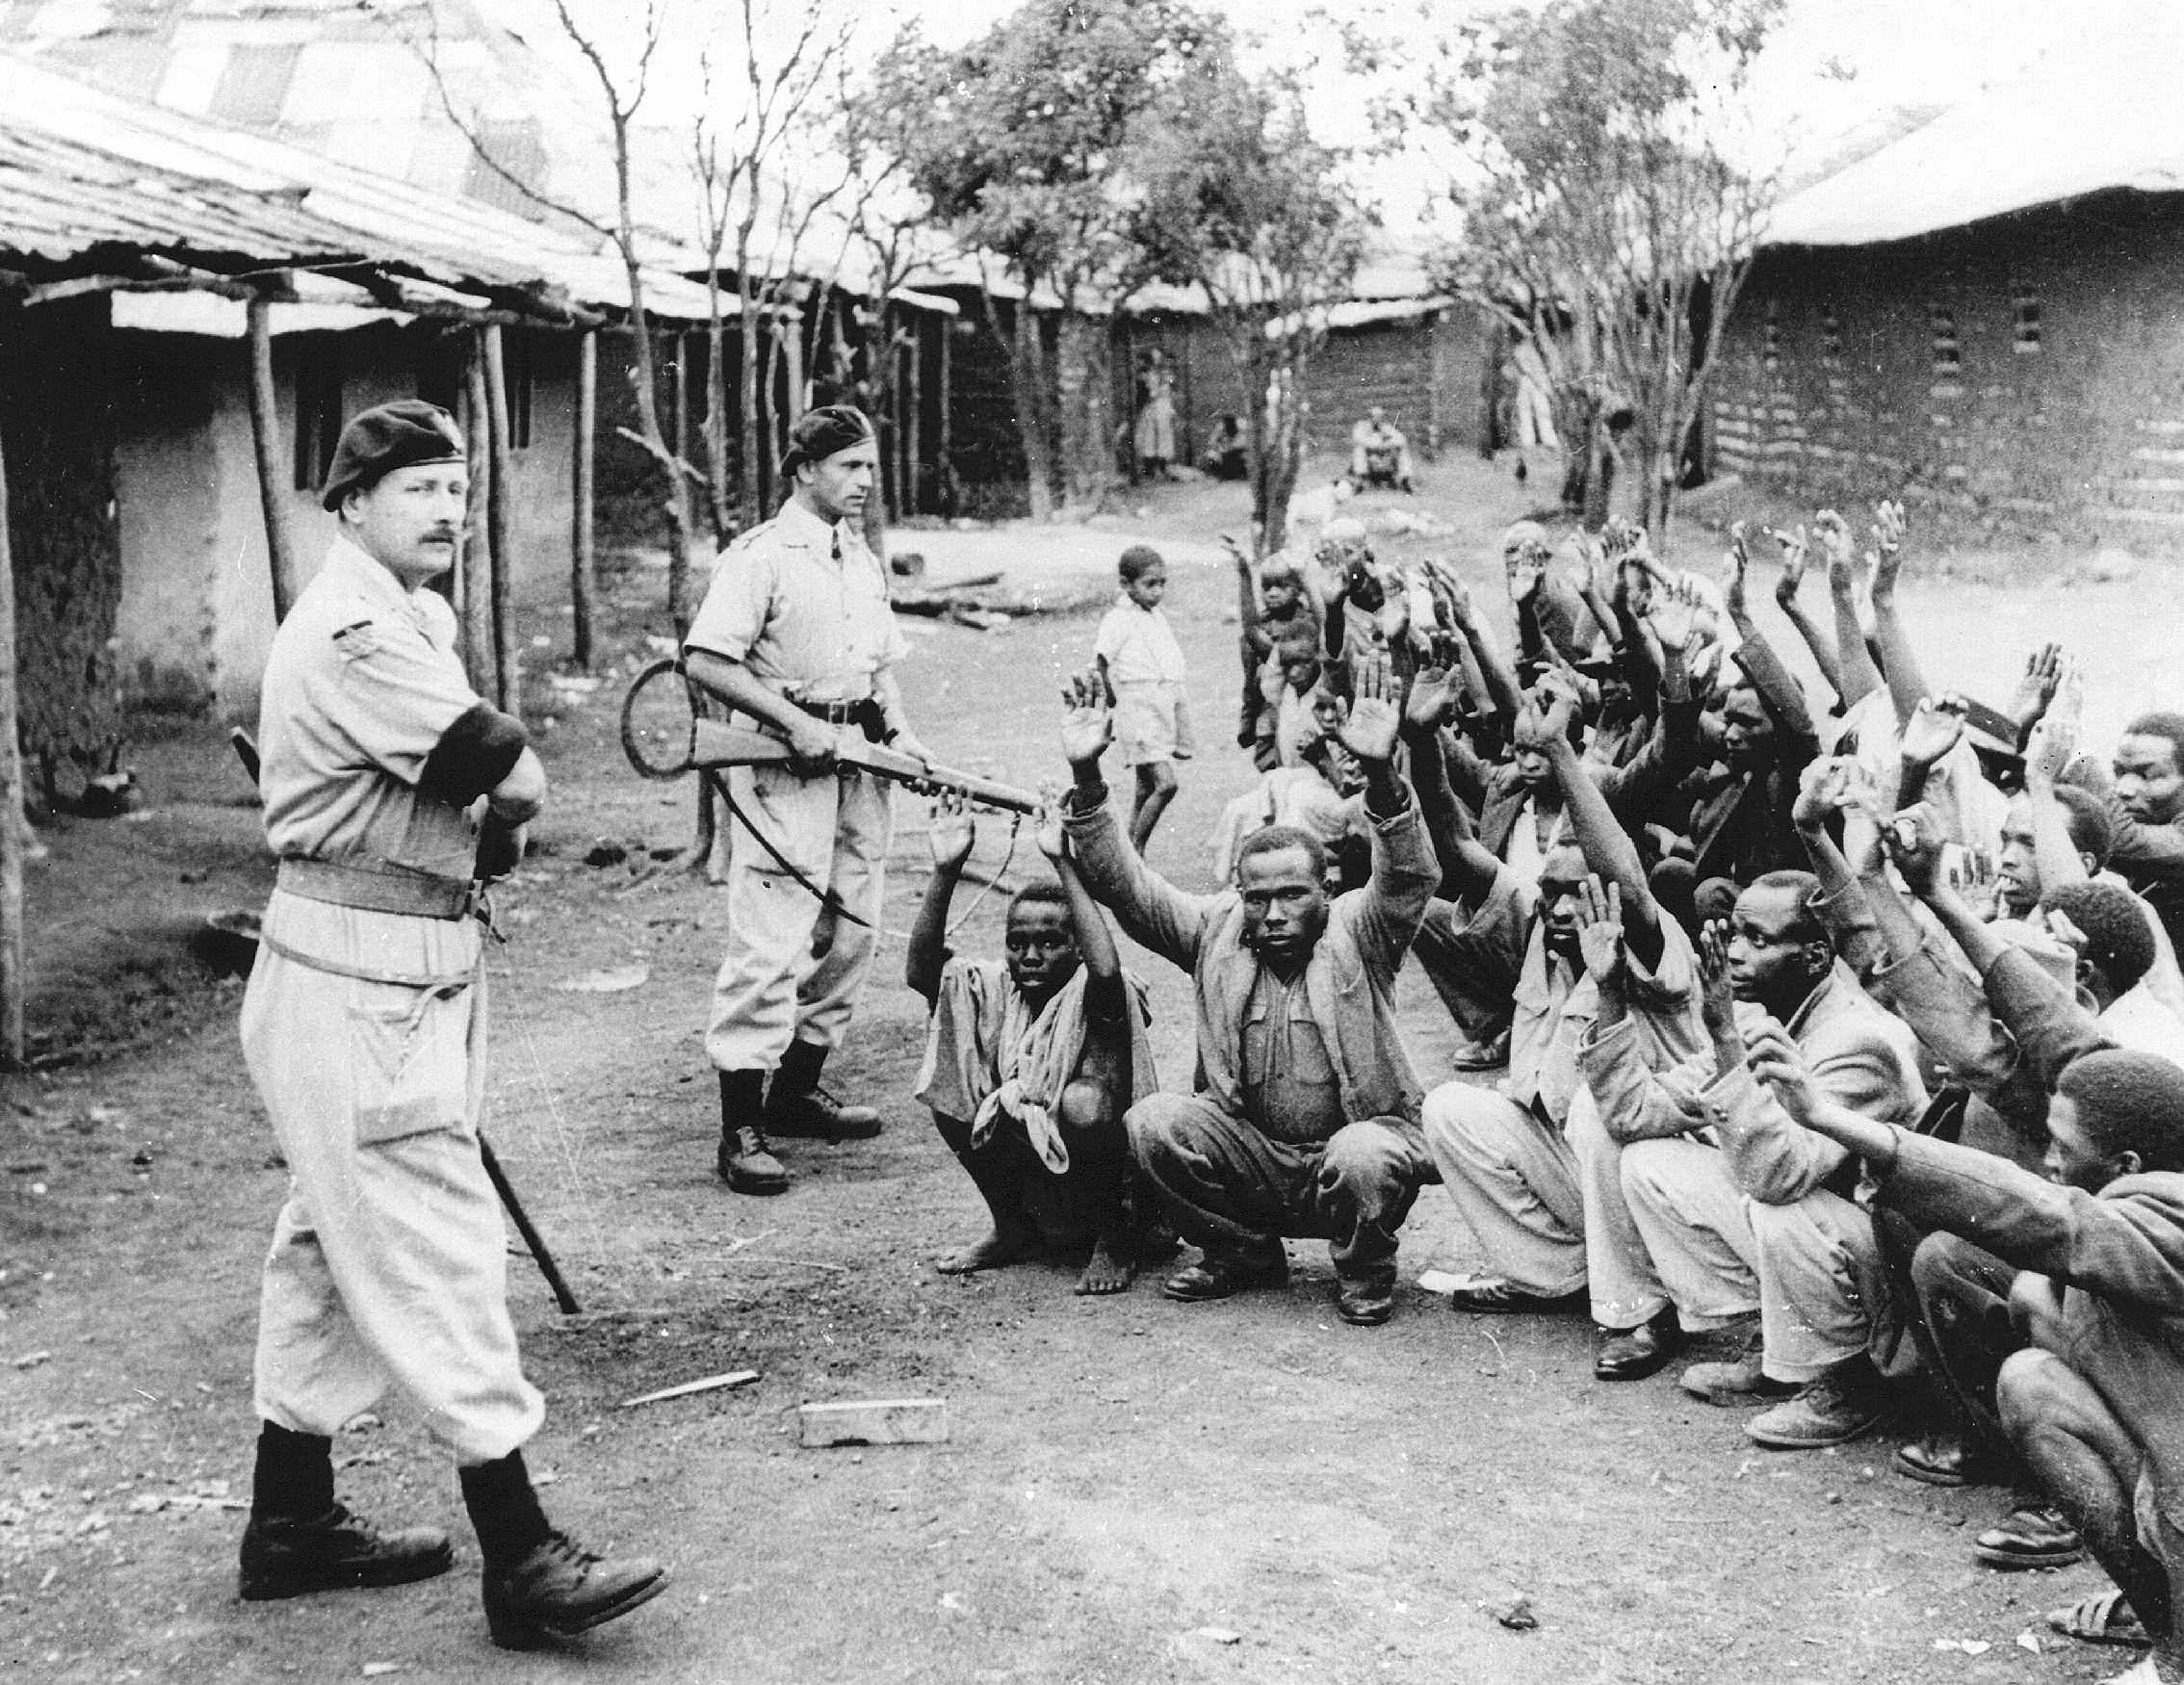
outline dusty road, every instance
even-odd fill
[[[8,1084],[0,1102],[0,1662],[24,1680],[356,1679],[382,1663],[395,1680],[1083,1681],[1759,1682],[2094,1679],[2118,1661],[2046,1637],[2038,1613],[2099,1583],[2093,1568],[2007,1578],[1975,1568],[1967,1547],[2003,1494],[1935,1492],[1890,1473],[1888,1437],[1803,1457],[1749,1449],[1734,1415],[1685,1400],[1667,1376],[1626,1388],[1593,1384],[1583,1324],[1466,1321],[1408,1286],[1392,1325],[1362,1332],[1333,1318],[1324,1246],[1293,1242],[1294,1287],[1207,1308],[1167,1304],[1148,1281],[1114,1301],[1075,1299],[1066,1263],[947,1280],[929,1262],[975,1223],[975,1196],[907,1095],[923,1036],[920,1003],[899,984],[900,940],[923,882],[923,816],[901,801],[886,950],[839,1081],[889,1112],[880,1141],[838,1150],[792,1144],[793,1192],[769,1202],[730,1197],[712,1177],[713,1090],[696,1040],[720,941],[718,895],[690,877],[642,885],[633,864],[584,865],[598,840],[668,849],[688,832],[689,794],[630,778],[612,748],[612,683],[589,697],[533,689],[559,795],[497,950],[493,1136],[588,1309],[563,1320],[524,1260],[511,1259],[519,1323],[551,1415],[531,1455],[552,1511],[589,1542],[670,1556],[672,1594],[572,1660],[502,1655],[484,1641],[471,1546],[446,1463],[398,1400],[336,1448],[360,1509],[455,1528],[458,1571],[426,1586],[247,1608],[233,1600],[233,1558],[247,1486],[255,1272],[283,1182],[234,1047],[234,985],[213,985],[182,943],[201,911],[261,895],[267,874],[217,736],[197,727],[143,748],[154,808],[137,822],[62,826],[33,890],[46,1045],[131,1038],[134,1050]],[[2162,690],[2173,620],[2155,570],[2106,584],[1989,586],[1922,576],[1907,594],[1937,676],[2000,699],[2028,641],[2061,635],[2094,652],[2094,732]],[[921,626],[905,685],[922,730],[948,757],[1028,783],[1053,773],[1055,687],[1089,648],[1095,610],[983,632]],[[1152,849],[1156,867],[1199,886],[1214,813],[1249,777],[1221,730],[1234,716],[1232,585],[1207,545],[1240,493],[1179,487],[1075,547],[1106,553],[1141,535],[1185,541],[1171,596],[1207,743]],[[944,1395],[953,1435],[942,1447],[796,1450],[793,1407],[808,1399]],[[1471,464],[1441,467],[1420,504],[1451,528],[1431,544],[1474,561],[1518,497]],[[1404,1272],[1470,1260],[1432,1190],[1406,1236]],[[1152,963],[1164,1079],[1188,1078],[1182,979]],[[621,1398],[739,1366],[763,1373],[747,1389],[621,1412]],[[641,650],[658,582],[640,571],[623,579],[613,648]],[[1422,987],[1410,1004],[1429,1074],[1449,1028]],[[604,995],[562,986],[637,966],[642,984]],[[997,895],[961,931],[967,948],[997,940]],[[1528,1595],[1538,1629],[1507,1631],[1490,1611]],[[1000,864],[1005,828],[988,824],[978,860]]]

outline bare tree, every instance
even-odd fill
[[[1448,28],[1423,13],[1429,50],[1421,56],[1416,33],[1397,43],[1352,43],[1363,67],[1402,62],[1427,65],[1419,91],[1382,110],[1395,133],[1437,141],[1455,160],[1444,201],[1461,219],[1461,236],[1443,254],[1443,278],[1530,342],[1548,370],[1558,428],[1570,454],[1563,500],[1596,526],[1605,516],[1609,479],[1626,457],[1638,481],[1633,507],[1658,537],[1671,517],[1683,444],[1703,399],[1705,380],[1775,197],[1778,174],[1744,139],[1749,72],[1782,0],[1552,0]]]

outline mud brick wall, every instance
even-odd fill
[[[1492,337],[1478,311],[1460,303],[1419,319],[1332,331],[1313,360],[1310,377],[1313,443],[1322,451],[1346,450],[1349,428],[1375,404],[1382,406],[1422,457],[1449,449],[1476,450],[1487,429],[1483,376]]]
[[[1756,265],[1727,336],[1712,393],[1712,470],[1767,481],[1810,504],[1898,495],[1960,537],[2119,544],[2143,550],[2184,554],[2184,195],[2111,193],[1884,246],[1768,250]]]

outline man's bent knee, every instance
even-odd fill
[[[1996,1404],[2006,1431],[2016,1441],[2024,1432],[2075,1413],[2076,1405],[2084,1390],[2084,1383],[2062,1361],[2046,1351],[2031,1348],[2015,1351],[2003,1363],[1996,1381]]]
[[[1115,1129],[1121,1122],[1121,1111],[1112,1089],[1106,1083],[1080,1077],[1066,1083],[1054,1112],[1064,1129],[1074,1132],[1098,1132]]]

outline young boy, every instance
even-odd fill
[[[926,1050],[915,1093],[988,1204],[990,1232],[939,1263],[943,1273],[967,1273],[1018,1261],[1048,1241],[1095,1232],[1091,1256],[1075,1291],[1097,1296],[1124,1291],[1131,1279],[1139,1239],[1130,1212],[1124,1111],[1157,1086],[1146,1029],[1149,1016],[1145,984],[1123,972],[1111,933],[1068,859],[1058,811],[1041,814],[1037,837],[1059,880],[1026,885],[1008,904],[1003,962],[964,960],[947,948],[947,920],[952,894],[975,842],[975,826],[960,802],[945,799],[933,811],[931,841],[934,868],[908,947],[907,980],[933,1010]]]
[[[1118,561],[1122,593],[1098,629],[1093,657],[1114,715],[1115,734],[1125,764],[1134,768],[1135,788],[1130,825],[1131,840],[1141,856],[1177,786],[1172,761],[1190,758],[1193,747],[1184,690],[1185,667],[1183,654],[1160,607],[1168,583],[1164,559],[1151,547],[1139,545],[1127,549]]]
[[[1324,642],[1323,610],[1309,591],[1301,570],[1287,553],[1277,553],[1257,565],[1235,541],[1223,535],[1237,569],[1243,678],[1237,746],[1253,750],[1262,771],[1279,762],[1272,749],[1280,702],[1293,671],[1310,668],[1300,691],[1317,682]]]

